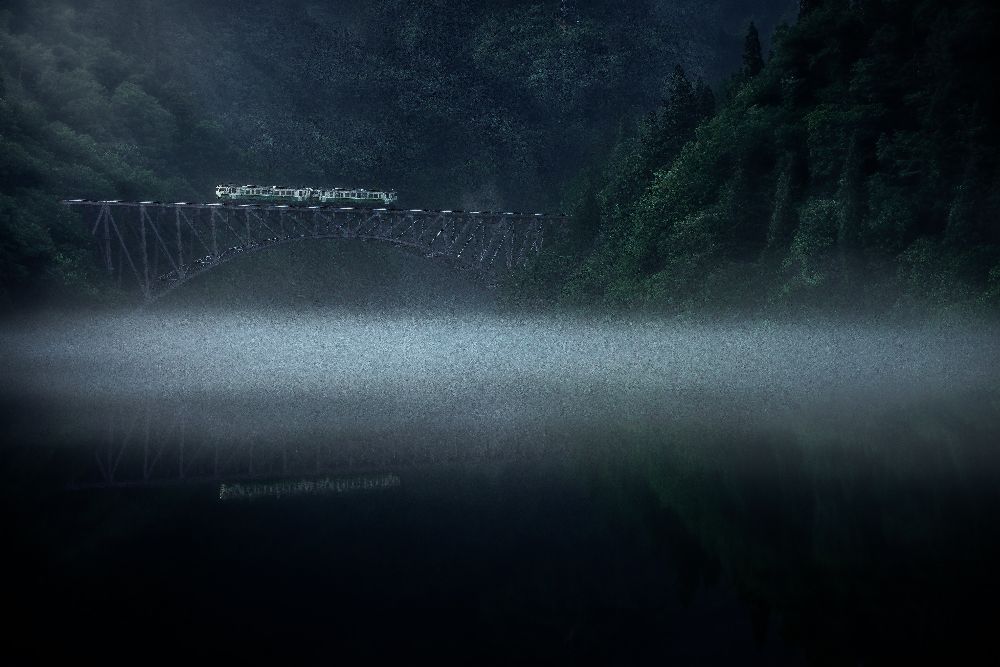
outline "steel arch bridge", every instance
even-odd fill
[[[352,239],[382,242],[420,253],[429,258],[442,258],[473,275],[476,280],[491,287],[541,249],[546,237],[563,226],[568,219],[565,215],[513,213],[350,208],[327,206],[296,206],[265,204],[224,205],[217,204],[74,200],[64,200],[63,204],[81,211],[92,236],[102,266],[122,289],[138,292],[147,304],[195,277],[239,256],[294,241],[329,239]]]

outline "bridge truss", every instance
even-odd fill
[[[322,239],[353,239],[383,242],[418,252],[429,258],[442,258],[473,274],[476,279],[491,287],[541,249],[548,234],[568,220],[564,215],[481,212],[348,208],[326,206],[242,205],[74,200],[64,200],[65,205],[81,210],[94,240],[101,264],[122,289],[138,291],[145,302],[149,303],[200,274],[246,253],[294,241]]]

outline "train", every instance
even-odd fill
[[[221,202],[271,203],[280,204],[361,206],[372,207],[379,206],[390,207],[397,201],[396,191],[372,191],[361,188],[348,189],[344,188],[321,188],[280,186],[238,185],[229,184],[216,186],[216,196]]]

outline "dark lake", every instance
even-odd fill
[[[595,662],[615,664],[875,664],[954,659],[991,644],[1000,589],[1000,402],[997,328],[980,323],[726,322],[518,319],[495,316],[348,315],[318,310],[277,315],[152,313],[128,316],[43,317],[5,324],[2,329],[3,482],[9,647],[39,656],[73,645],[81,656],[296,661],[455,659],[467,662]]]

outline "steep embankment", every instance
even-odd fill
[[[723,92],[717,112],[705,115],[692,82],[677,74],[668,99],[633,140],[623,142],[613,163],[594,181],[578,215],[601,233],[595,248],[553,247],[527,286],[540,285],[575,303],[662,309],[749,308],[873,310],[959,304],[995,310],[1000,303],[1000,97],[993,82],[1000,61],[995,42],[1000,16],[996,3],[980,0],[940,3],[927,0],[817,0],[805,3],[798,24],[776,34],[774,55],[766,62],[755,32],[748,34],[744,66]]]

